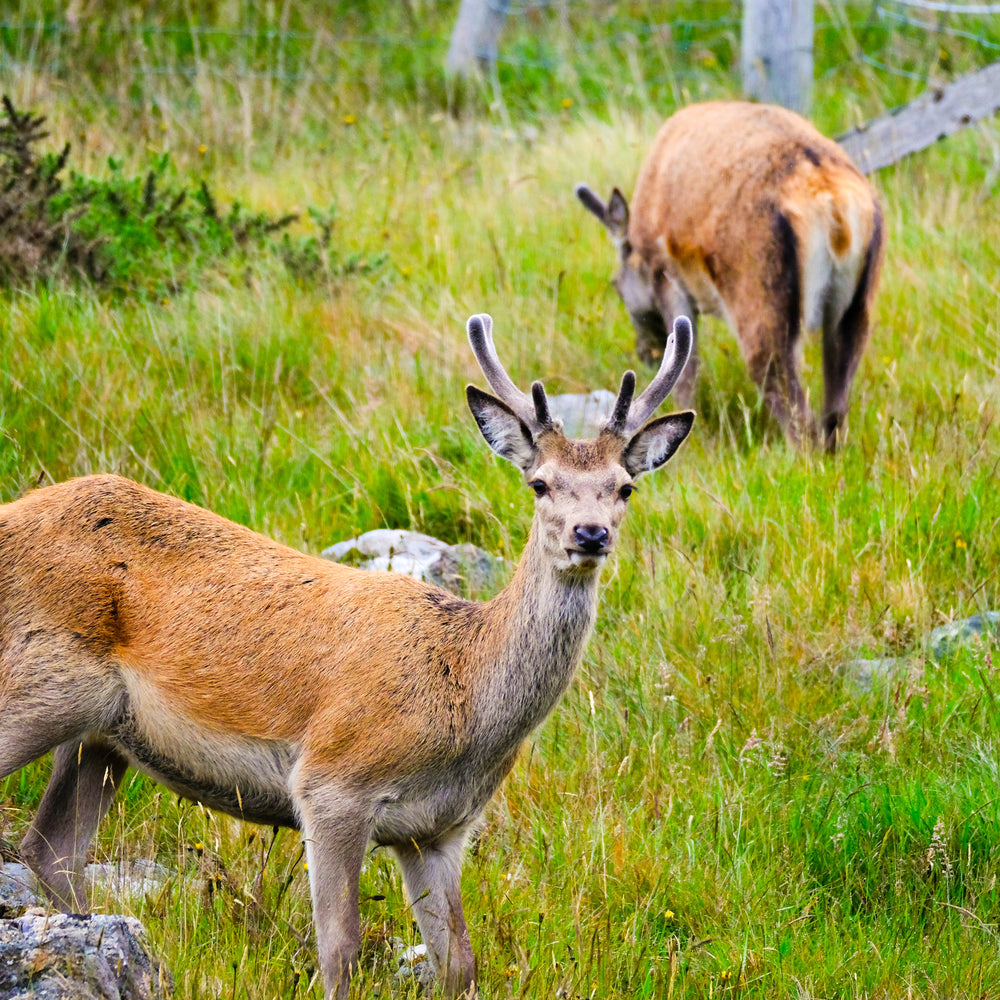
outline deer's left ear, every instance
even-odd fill
[[[526,472],[536,460],[537,452],[530,430],[523,422],[505,403],[469,384],[466,391],[469,406],[486,441],[494,452]]]
[[[623,459],[625,467],[631,476],[636,477],[643,473],[656,470],[670,459],[690,432],[695,416],[693,411],[683,411],[677,413],[669,414],[649,422],[634,435],[626,447]]]

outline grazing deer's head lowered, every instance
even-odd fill
[[[801,330],[821,329],[825,396],[821,427],[826,450],[835,449],[846,412],[850,387],[868,338],[871,308],[884,253],[882,210],[876,193],[839,146],[801,117],[784,108],[733,101],[693,104],[670,117],[659,131],[638,176],[631,206],[616,187],[606,203],[583,183],[575,189],[580,200],[605,226],[619,254],[619,269],[614,282],[634,324],[640,357],[650,362],[660,356],[672,319],[701,312],[723,317],[736,334],[750,372],[779,423],[794,442],[815,438],[815,423],[797,374]],[[676,390],[683,406],[693,403],[697,348]]]
[[[540,382],[520,393],[497,359],[488,315],[469,320],[469,340],[495,396],[469,386],[468,402],[489,446],[520,468],[537,499],[530,538],[510,584],[488,603],[468,602],[400,574],[364,572],[296,552],[212,513],[116,476],[92,476],[50,486],[0,508],[0,777],[55,749],[52,777],[20,851],[60,907],[83,906],[80,871],[89,843],[129,765],[180,794],[247,821],[300,828],[306,844],[317,941],[327,998],[345,998],[359,943],[358,879],[369,842],[389,848],[399,861],[416,920],[447,996],[475,993],[475,965],[459,892],[464,844],[530,731],[549,713],[570,682],[594,622],[600,566],[613,548],[633,481],[665,463],[689,433],[694,414],[680,413],[649,420],[678,377],[690,351],[690,325],[679,318],[658,375],[635,401],[635,375],[626,372],[611,420],[595,440],[569,440],[552,417]]]

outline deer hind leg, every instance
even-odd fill
[[[70,740],[55,749],[52,774],[36,815],[22,843],[20,853],[58,907],[67,911],[82,911],[86,909],[86,895],[82,885],[82,871],[88,848],[100,822],[110,807],[127,768],[127,761],[103,740]]]
[[[446,998],[476,997],[476,967],[470,939],[464,916],[460,892],[461,867],[468,830],[463,827],[430,844],[411,844],[393,847],[393,851],[401,867],[405,886],[424,941]]]
[[[802,328],[802,280],[798,239],[788,218],[777,208],[772,215],[772,243],[759,265],[758,273],[746,273],[731,300],[740,304],[733,318],[742,350],[752,377],[760,389],[765,401],[789,440],[797,446],[814,443],[816,436],[815,418],[809,406],[799,378],[799,353]]]
[[[97,735],[103,722],[114,716],[123,694],[112,670],[75,638],[39,628],[22,636],[8,635],[0,651],[0,777],[11,774],[55,748],[53,771],[36,817],[24,839],[20,852],[58,906],[68,910],[84,908],[85,902],[78,873],[95,830],[113,800],[114,791],[125,770],[125,761]]]
[[[823,365],[825,396],[822,423],[825,450],[829,453],[835,452],[846,414],[850,389],[869,336],[871,306],[877,277],[877,264],[878,246],[874,245],[869,251],[857,286],[847,307],[839,317],[826,313],[823,318]]]

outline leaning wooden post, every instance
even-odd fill
[[[770,103],[776,103],[807,115],[811,105],[813,73],[813,0],[745,0],[742,24],[742,66],[743,88],[748,96]]]

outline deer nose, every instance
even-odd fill
[[[575,541],[581,550],[588,553],[599,553],[607,547],[609,540],[609,532],[607,528],[601,525],[591,524],[583,524],[575,527],[573,531]]]

